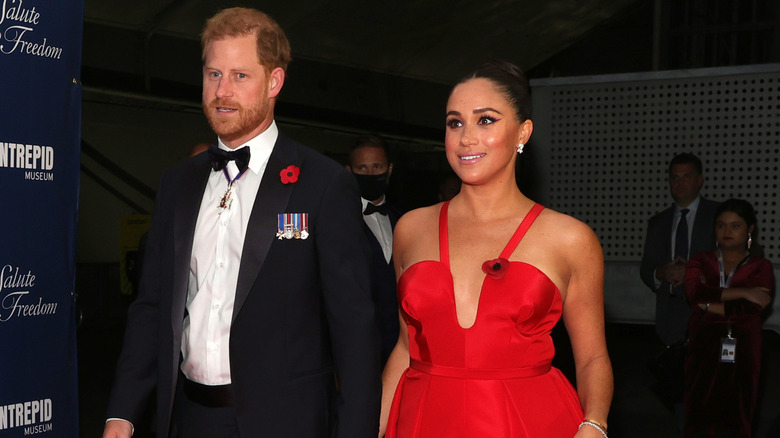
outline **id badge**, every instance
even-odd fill
[[[720,362],[727,363],[735,363],[735,356],[736,346],[737,340],[733,338],[723,337],[721,340],[721,355]]]

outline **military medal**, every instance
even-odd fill
[[[278,240],[287,239],[299,239],[303,240],[307,239],[309,235],[308,230],[308,213],[282,213],[278,215],[278,224],[276,236]]]
[[[232,187],[233,183],[229,181],[227,189],[220,201],[218,207],[219,208],[223,210],[230,209],[230,207],[232,203],[232,197],[231,199],[232,191]]]
[[[235,178],[231,179],[228,172],[227,167],[223,168],[223,172],[228,182],[227,188],[218,205],[221,214],[222,211],[229,210],[232,204],[232,192],[233,186],[244,174],[246,170],[240,172]]]

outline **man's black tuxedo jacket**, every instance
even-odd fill
[[[673,205],[667,209],[653,216],[648,222],[646,238],[640,270],[640,274],[643,281],[656,295],[656,330],[664,344],[671,345],[686,340],[687,327],[690,315],[690,308],[684,293],[680,296],[671,294],[671,285],[664,281],[656,290],[654,272],[657,268],[669,263],[672,259],[671,240],[675,209]],[[714,225],[714,215],[720,203],[701,198],[694,221],[689,250],[690,256],[702,251],[708,251],[714,249],[715,244]]]
[[[386,260],[380,243],[364,220],[363,229],[369,242],[372,254],[372,293],[376,308],[381,344],[382,358],[383,364],[387,360],[398,339],[399,331],[399,324],[398,305],[394,265],[392,257],[389,264]],[[393,230],[401,215],[400,211],[387,201],[388,211],[388,217]]]
[[[230,338],[230,356],[232,383],[240,436],[305,438],[334,436],[348,438],[377,436],[381,387],[378,339],[373,305],[371,301],[368,246],[364,237],[357,182],[342,166],[280,134],[266,167],[247,228],[239,273]],[[129,311],[127,328],[107,416],[137,421],[157,386],[157,436],[169,435],[173,400],[177,383],[193,236],[202,197],[211,168],[206,154],[201,154],[170,169],[163,176],[158,194],[147,246],[139,295]],[[309,213],[309,238],[277,240],[278,213]],[[301,169],[297,183],[282,184],[279,172],[292,164]],[[338,377],[339,394],[335,396],[334,371]]]

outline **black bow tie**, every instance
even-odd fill
[[[364,210],[363,215],[369,215],[375,212],[384,215],[388,215],[388,209],[387,204],[382,204],[377,206],[370,202],[368,202]]]
[[[215,146],[211,146],[208,151],[209,156],[213,169],[216,171],[223,170],[229,161],[234,161],[239,171],[242,172],[248,167],[251,152],[249,147],[244,147],[231,151],[226,151]]]

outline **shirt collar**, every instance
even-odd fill
[[[362,207],[364,211],[368,203],[372,202],[361,197]],[[386,202],[387,197],[385,195],[382,200],[377,205],[376,203],[377,206],[385,204]]]
[[[686,217],[694,217],[701,200],[701,196],[699,195],[691,204],[686,207],[685,208],[689,210],[688,216]],[[679,215],[682,208],[675,204],[675,215]]]
[[[257,136],[249,140],[243,147],[249,147],[251,152],[250,157],[250,161],[248,167],[257,175],[267,162],[270,156],[279,134],[275,119],[266,130]],[[218,138],[218,148],[225,150],[232,150],[224,144],[222,140]]]

